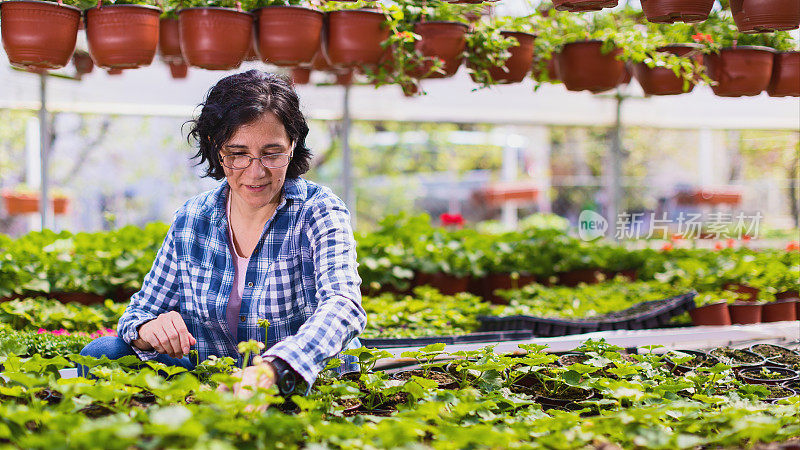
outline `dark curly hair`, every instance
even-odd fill
[[[225,177],[224,170],[219,160],[218,153],[221,148],[235,133],[240,126],[251,123],[267,112],[273,112],[281,121],[291,142],[295,143],[293,156],[287,168],[286,178],[295,178],[307,172],[310,166],[311,152],[306,146],[305,142],[309,129],[305,118],[300,110],[299,99],[290,82],[285,77],[253,69],[226,77],[217,82],[209,91],[204,102],[199,105],[202,109],[198,117],[187,122],[191,127],[186,140],[192,145],[192,139],[198,143],[198,153],[192,158],[200,158],[198,165],[209,163],[204,176],[220,180]]]

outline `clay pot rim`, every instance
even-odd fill
[[[151,5],[125,4],[121,5],[111,4],[113,5],[108,5],[94,6],[87,9],[83,11],[84,15],[88,15],[88,12],[94,10],[100,10],[108,8],[130,8],[143,9],[150,10],[156,12],[156,10],[159,14],[163,12],[161,9],[155,6]]]
[[[537,34],[526,32],[521,31],[505,30],[500,30],[501,34],[514,34],[528,36],[534,39],[537,37]]]
[[[755,301],[736,301],[732,303],[729,303],[729,306],[733,305],[736,306],[754,306],[761,307],[765,305],[767,303]]]
[[[656,52],[668,52],[667,48],[689,48],[698,50],[703,47],[699,44],[693,43],[673,43],[667,44],[656,48]]]
[[[776,51],[776,55],[785,55],[796,54],[800,53],[800,50],[790,50],[788,51]],[[9,1],[20,1],[18,0],[6,0]]]
[[[249,12],[257,17],[260,10],[275,9],[290,9],[306,11],[317,13],[324,18],[324,12],[317,9],[307,7],[298,5],[271,5],[253,9],[249,11]]]
[[[71,5],[60,4],[46,1],[36,0],[5,0],[0,3],[1,8],[3,4],[10,3],[23,3],[42,4],[51,5],[56,7],[60,7],[75,11],[75,12],[82,13],[81,9]]]
[[[342,13],[349,14],[347,13],[358,14],[362,14],[377,15],[386,16],[386,14],[374,9],[361,8],[359,9],[348,9],[329,11],[324,14],[327,16],[338,13]]]
[[[190,7],[188,8],[182,8],[177,11],[179,17],[182,12],[192,10],[206,10],[225,11],[234,13],[238,13],[250,16],[252,19],[255,16],[251,12],[245,11],[239,11],[235,9],[231,8],[221,7]]]
[[[466,29],[469,29],[469,25],[461,22],[453,21],[426,21],[424,22],[419,22],[415,23],[415,28],[419,25],[433,24],[434,25],[459,25]]]
[[[734,47],[724,47],[720,49],[720,52],[725,51],[747,50],[764,51],[775,54],[779,52],[773,48],[764,46],[758,46],[741,45]],[[711,53],[712,55],[715,53]]]

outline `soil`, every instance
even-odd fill
[[[760,355],[766,358],[770,358],[779,356],[796,355],[795,353],[788,349],[776,345],[768,344],[758,344],[751,347],[751,351]]]
[[[787,374],[772,370],[759,368],[757,369],[747,369],[740,371],[740,375],[756,380],[784,380],[792,378],[797,375],[791,373]]]
[[[40,399],[46,401],[50,405],[60,403],[63,398],[63,396],[60,392],[46,388],[36,392],[35,396]]]
[[[779,399],[795,395],[794,391],[784,387],[776,385],[762,385],[769,390],[770,394],[765,400],[775,399]]]
[[[796,355],[788,355],[782,356],[772,358],[771,361],[779,364],[784,365],[793,370],[800,370],[800,356]]]
[[[590,358],[586,355],[582,354],[566,354],[558,358],[558,362],[563,366],[568,366],[577,363],[582,363]]]
[[[718,361],[717,359],[708,355],[697,355],[692,359],[680,365],[692,368],[701,367],[713,367]]]
[[[353,408],[357,406],[360,406],[361,404],[360,400],[356,398],[348,398],[344,399],[340,399],[336,400],[337,405],[342,407],[346,410]]]
[[[742,350],[734,349],[727,347],[720,347],[710,351],[711,355],[718,357],[722,363],[730,365],[740,365],[759,364],[763,362],[763,358],[758,355]]]
[[[77,411],[83,413],[88,417],[93,418],[97,418],[107,416],[113,414],[114,411],[107,407],[101,404],[97,403],[93,403]]]
[[[442,372],[431,370],[428,372],[427,377],[423,370],[418,369],[409,371],[399,372],[394,375],[394,378],[399,380],[406,381],[410,379],[413,376],[424,378],[437,382],[438,387],[441,389],[449,389],[457,387],[457,382],[456,378],[449,374]]]

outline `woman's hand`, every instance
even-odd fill
[[[275,384],[276,374],[275,370],[271,363],[267,362],[262,362],[233,373],[233,376],[240,377],[240,381],[233,384],[233,392],[238,398],[246,399],[252,396],[258,388],[263,388],[267,389]],[[224,384],[220,384],[217,391],[229,391],[228,386]],[[268,405],[262,405],[256,409],[260,412],[266,410]],[[247,406],[246,412],[252,410],[251,406]],[[261,357],[257,357],[256,361]]]
[[[139,338],[131,343],[141,350],[148,351],[154,350],[162,354],[166,354],[174,358],[181,358],[189,353],[190,347],[196,344],[196,340],[188,330],[181,315],[176,311],[172,311],[159,315],[157,318],[143,324],[139,329]]]

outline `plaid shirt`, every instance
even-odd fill
[[[299,178],[285,180],[282,200],[273,217],[269,220],[249,262],[246,274],[238,327],[239,341],[257,340],[265,343],[267,350],[262,356],[275,356],[284,360],[311,385],[328,360],[345,348],[357,348],[361,345],[356,337],[366,326],[366,312],[362,309],[354,239],[346,206],[329,189]],[[229,249],[227,233],[226,201],[229,189],[224,181],[220,187],[192,198],[179,209],[152,267],[118,323],[118,333],[128,344],[138,338],[138,326],[168,311],[178,311],[197,342],[196,348],[202,361],[210,355],[234,357],[241,364],[241,358],[226,320],[226,308],[233,285],[235,266]],[[133,348],[140,358],[147,361],[158,354]],[[353,358],[347,357],[340,371],[353,370]],[[268,334],[256,324],[259,319],[269,319]]]

